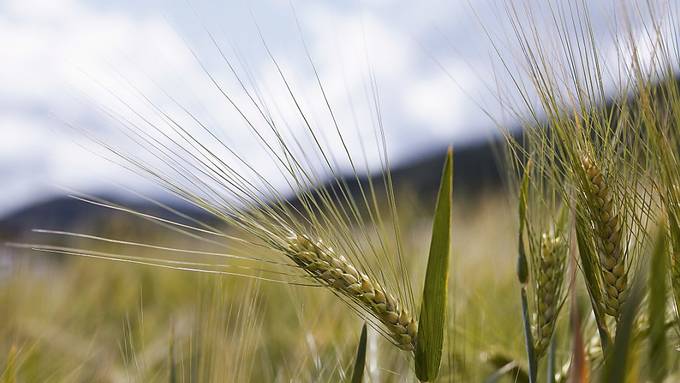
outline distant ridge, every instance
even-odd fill
[[[113,213],[108,209],[95,206],[64,196],[37,203],[14,212],[0,219],[0,237],[15,237],[36,227],[66,230],[78,226],[83,226],[107,219]],[[502,178],[493,146],[498,146],[500,138],[495,141],[485,141],[474,143],[454,150],[455,176],[455,190],[457,195],[476,196],[481,192],[497,190],[502,184]],[[425,201],[434,200],[447,147],[440,147],[421,157],[396,166],[391,171],[396,188],[407,186]],[[156,206],[142,201],[131,201],[127,198],[123,204],[119,198],[106,198],[112,201],[162,217],[169,217],[168,213]],[[204,221],[214,221],[214,218],[194,207],[185,204],[184,206],[171,206]],[[352,177],[346,176],[351,192],[356,195],[359,191]],[[382,180],[376,180],[380,185]]]

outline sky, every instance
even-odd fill
[[[509,126],[517,122],[503,113],[493,92],[509,84],[490,41],[503,42],[510,36],[508,26],[503,21],[503,1],[411,1],[369,0],[363,1],[245,0],[111,1],[91,0],[1,0],[0,5],[0,180],[0,216],[26,205],[71,190],[93,192],[110,190],[111,184],[142,185],[128,170],[100,155],[103,147],[93,144],[93,137],[120,151],[146,158],[121,132],[120,119],[143,125],[145,119],[160,121],[154,106],[160,107],[183,124],[193,124],[182,108],[190,111],[264,174],[275,178],[275,170],[243,120],[211,80],[218,82],[237,105],[245,105],[245,114],[256,120],[257,109],[249,108],[248,94],[241,90],[221,55],[235,63],[238,73],[256,86],[277,120],[294,132],[306,129],[266,49],[272,54],[310,121],[326,141],[329,152],[342,151],[315,76],[315,68],[340,128],[348,129],[347,144],[352,152],[360,150],[362,143],[370,147],[376,119],[370,85],[374,83],[391,163],[403,162],[449,144],[460,146],[474,140],[487,139],[498,131],[493,120]],[[594,14],[608,13],[608,1],[593,1]],[[371,168],[379,165],[379,155],[368,150],[367,160]],[[607,34],[606,23],[594,23],[598,38]],[[205,134],[193,128],[198,138]]]

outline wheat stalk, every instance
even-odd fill
[[[394,341],[396,346],[403,350],[414,351],[418,324],[405,307],[392,294],[385,291],[377,282],[370,279],[366,274],[359,271],[342,255],[338,256],[331,247],[325,246],[321,240],[313,241],[303,235],[291,235],[288,239],[288,247],[286,253],[296,264],[315,278],[336,291],[347,296],[361,304],[378,318],[390,331],[389,335]]]
[[[589,206],[590,217],[595,229],[595,233],[598,240],[599,257],[604,285],[604,290],[606,294],[604,307],[607,314],[614,317],[618,317],[622,305],[627,284],[627,277],[625,267],[625,258],[621,246],[621,234],[622,230],[620,219],[614,209],[612,195],[601,171],[590,156],[584,155],[580,160],[588,182],[586,193]]]

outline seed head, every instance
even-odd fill
[[[586,175],[587,183],[585,192],[589,206],[590,217],[595,229],[598,245],[598,250],[603,280],[605,284],[604,289],[606,294],[604,303],[605,312],[611,316],[618,317],[622,303],[625,299],[625,293],[627,285],[627,274],[625,268],[625,258],[621,246],[621,223],[619,217],[615,212],[613,200],[609,188],[601,171],[589,155],[584,155],[581,159],[581,164]]]
[[[392,294],[388,292],[375,281],[371,280],[365,273],[360,272],[342,255],[338,256],[333,249],[325,245],[319,240],[314,242],[304,235],[293,235],[288,238],[286,254],[301,268],[325,285],[351,298],[376,317],[388,329],[390,337],[399,348],[409,351],[414,351],[417,332],[417,322],[403,305]]]
[[[560,297],[564,276],[564,268],[566,260],[566,247],[562,238],[551,233],[544,233],[541,239],[541,244],[540,255],[538,265],[536,289],[537,295],[537,304],[535,338],[535,347],[537,355],[542,355],[546,350],[555,328],[560,302]]]

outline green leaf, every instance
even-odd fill
[[[522,316],[524,327],[525,345],[529,368],[529,383],[536,383],[537,373],[537,360],[533,340],[531,325],[531,320],[528,308],[528,302],[526,290],[526,286],[522,285],[520,289],[521,294]]]
[[[613,347],[605,359],[604,382],[625,382],[629,371],[627,370],[635,363],[629,363],[631,349],[630,345],[634,336],[635,324],[635,317],[638,309],[643,297],[643,287],[639,280],[635,280],[629,291],[629,295],[624,303],[619,322],[617,326],[615,341]]]
[[[450,250],[453,173],[453,163],[452,150],[449,149],[443,171],[435,212],[430,250],[419,318],[419,325],[415,353],[415,368],[418,379],[423,382],[434,380],[438,374],[442,352],[444,327],[446,322],[445,314],[446,314]]]
[[[666,325],[665,320],[666,306],[668,259],[668,245],[665,226],[661,225],[656,241],[650,264],[650,274],[648,279],[649,285],[649,302],[648,302],[650,326],[649,337],[649,369],[652,382],[663,382],[667,372],[666,335]]]
[[[358,347],[357,348],[356,356],[352,376],[351,383],[360,383],[363,381],[363,377],[365,365],[366,356],[367,338],[367,327],[364,322],[362,329]]]
[[[529,183],[532,164],[531,159],[527,164],[523,177],[522,183],[520,187],[519,196],[519,204],[518,208],[519,216],[518,241],[518,251],[517,272],[518,280],[523,285],[527,285],[529,277],[529,272],[524,241],[524,233],[526,225],[526,215]]]
[[[522,316],[524,328],[525,345],[529,367],[529,382],[533,383],[536,381],[537,367],[537,360],[531,330],[531,317],[529,312],[526,288],[529,278],[529,268],[526,255],[524,234],[526,226],[526,215],[528,195],[528,190],[530,179],[530,175],[532,164],[530,159],[525,169],[522,182],[519,193],[519,202],[518,211],[519,215],[518,246],[517,275],[521,285],[520,287],[522,310]]]

